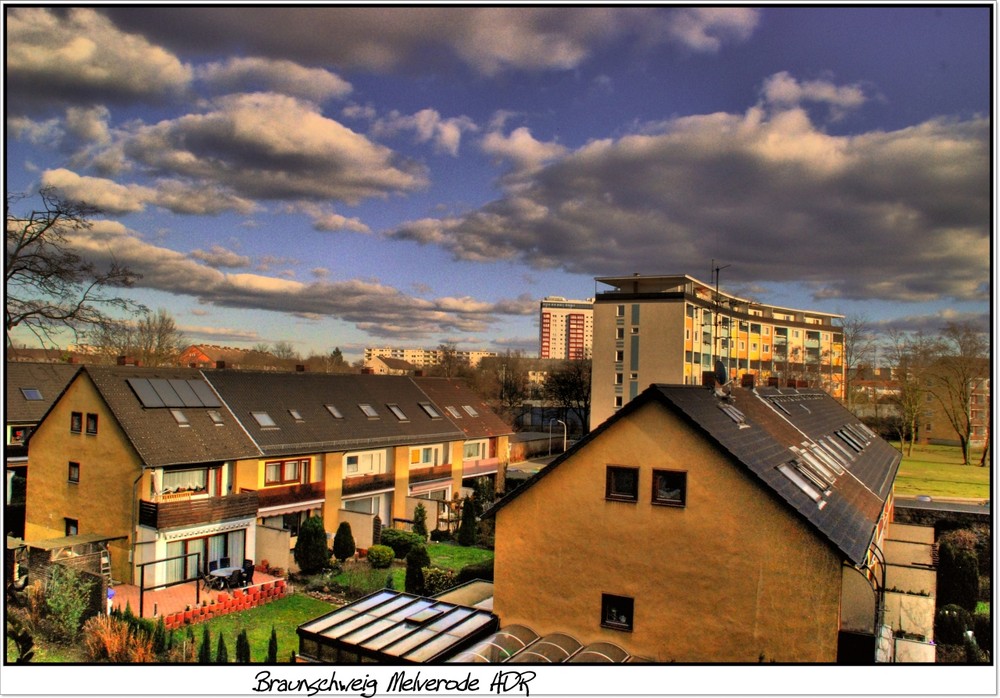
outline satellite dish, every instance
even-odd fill
[[[715,365],[715,369],[714,373],[716,382],[721,385],[725,385],[727,382],[727,374],[725,366],[721,360],[716,360]]]

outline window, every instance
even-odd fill
[[[291,417],[297,422],[302,422],[304,421],[299,411],[295,409],[289,409],[288,411]]]
[[[624,338],[624,327],[620,327],[616,328],[616,339],[621,340],[625,339]]]
[[[8,445],[22,445],[26,442],[30,429],[26,426],[11,426],[9,429]]]
[[[410,464],[417,467],[435,466],[439,465],[441,461],[441,446],[434,446],[432,447],[424,447],[411,449]]]
[[[77,462],[69,462],[68,467],[68,481],[71,483],[79,483],[80,479],[80,464]]]
[[[195,470],[186,470],[164,471],[162,478],[162,494],[168,494],[181,492],[208,493],[208,469],[197,469]]]
[[[363,403],[358,405],[362,412],[370,419],[378,419],[379,417],[377,412],[371,405],[366,403]]]
[[[324,406],[332,416],[336,419],[343,419],[343,415],[335,405],[329,404],[325,404]]]
[[[487,443],[482,441],[478,441],[474,442],[465,442],[463,449],[463,460],[478,460],[486,457],[486,451]]]
[[[608,594],[602,594],[601,611],[601,627],[632,632],[633,628],[634,608],[634,599],[626,597]]]
[[[88,413],[86,416],[86,433],[92,435],[96,435],[98,431],[98,414]]]
[[[387,404],[387,408],[401,421],[409,421],[407,417],[398,404]]]
[[[616,310],[616,316],[619,317],[624,317],[625,313],[625,306],[623,305],[617,305]]]
[[[468,415],[475,418],[479,416],[477,411],[470,405],[463,405],[463,408]]]
[[[267,412],[259,411],[252,411],[251,415],[261,428],[271,428],[276,429],[277,425]]]
[[[347,454],[344,461],[346,475],[359,475],[384,472],[384,463],[385,461],[384,452],[380,451],[371,451]]]
[[[430,418],[435,419],[441,418],[441,416],[437,409],[430,403],[420,403],[420,406]]]
[[[614,404],[615,408],[619,408],[623,406],[623,401],[622,396],[618,395],[620,396],[615,396],[614,400]]]
[[[189,421],[186,415],[179,409],[171,409],[170,411],[175,420],[179,426],[184,427],[189,427],[190,425]]]
[[[41,392],[36,388],[21,388],[21,391],[25,399],[31,401],[39,401],[43,399]]]
[[[607,466],[605,498],[609,500],[634,502],[638,500],[638,479],[639,469],[631,467]]]
[[[211,421],[216,425],[223,425],[223,421],[221,413],[217,410],[209,410],[207,413]]]
[[[623,383],[623,373],[619,372],[616,372],[615,377],[615,384],[618,385],[622,385]]]
[[[453,418],[457,419],[461,419],[461,415],[458,411],[454,406],[446,406],[445,408]]]
[[[287,461],[281,461],[267,462],[265,465],[265,485],[276,485],[294,483],[299,483],[302,472],[304,472],[308,466],[308,460],[291,460]]]
[[[82,413],[78,412],[71,412],[71,424],[70,428],[71,432],[76,433],[82,433],[82,428],[83,418]]]
[[[70,536],[79,534],[79,524],[78,519],[66,518],[64,519],[65,525],[65,535]]]
[[[652,502],[659,505],[677,506],[684,507],[686,502],[686,472],[680,471],[654,470],[653,475]]]
[[[615,362],[619,363],[623,362],[624,358],[624,350],[616,350],[615,355]]]

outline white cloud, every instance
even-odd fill
[[[216,89],[231,92],[250,92],[255,91],[276,92],[317,102],[323,102],[331,98],[343,98],[352,91],[351,84],[330,71],[320,68],[307,68],[291,61],[256,57],[236,57],[224,61],[209,63],[196,69],[196,76]]]
[[[43,172],[41,179],[42,185],[52,187],[59,191],[63,197],[69,200],[82,202],[94,206],[104,212],[116,214],[134,212],[143,210],[146,191],[141,187],[122,185],[107,179],[79,175],[63,168]]]
[[[506,136],[498,131],[492,131],[486,134],[481,143],[481,149],[489,155],[511,161],[517,170],[531,170],[546,162],[559,158],[567,153],[567,148],[559,144],[551,142],[547,143],[539,141],[533,137],[530,130],[526,127],[519,127]]]
[[[215,268],[238,268],[249,267],[251,263],[251,259],[246,255],[242,255],[218,245],[213,245],[209,251],[200,250],[200,249],[193,250],[190,254],[192,258],[203,262],[209,266]]]
[[[403,131],[413,131],[417,143],[433,142],[436,151],[447,153],[456,157],[463,132],[477,132],[478,128],[472,120],[464,116],[444,119],[436,110],[426,108],[412,115],[403,115],[393,110],[387,117],[375,119],[372,128],[373,135],[380,137],[395,135]]]
[[[746,40],[754,31],[759,21],[759,13],[757,9],[733,7],[676,8],[672,11],[666,24],[668,33],[674,40],[690,50],[698,52],[718,52],[726,42],[740,42]]]
[[[822,80],[798,81],[785,70],[769,77],[764,83],[762,90],[763,99],[768,106],[780,108],[796,108],[806,102],[820,103],[828,105],[834,118],[840,118],[849,111],[858,109],[866,103],[867,99],[863,88],[859,85],[837,85],[830,81]]]

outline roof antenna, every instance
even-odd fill
[[[714,387],[714,394],[721,399],[729,399],[731,396],[731,389],[730,385],[731,381],[727,381],[727,374],[725,366],[721,359],[717,359],[715,363],[714,378],[715,378]]]

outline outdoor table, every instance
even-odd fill
[[[213,587],[220,589],[225,588],[228,579],[234,571],[241,570],[243,569],[240,567],[225,567],[214,570],[209,573],[213,578]]]

